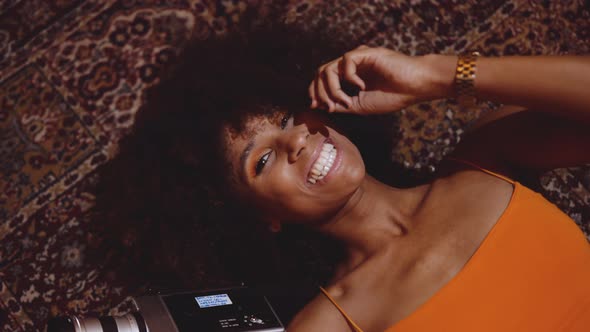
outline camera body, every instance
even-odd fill
[[[265,296],[248,288],[233,288],[229,289],[212,290],[204,292],[194,292],[163,295],[145,296],[134,299],[135,304],[150,331],[167,332],[201,331],[220,332],[281,332],[286,331],[275,311]]]
[[[81,318],[74,316],[58,318],[48,323],[47,332],[193,332],[201,331],[212,332],[284,332],[285,328],[267,298],[259,291],[243,287],[191,292],[174,293],[163,295],[151,295],[134,298],[134,312],[120,317],[109,316],[97,318]]]

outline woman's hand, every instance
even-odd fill
[[[445,97],[452,91],[452,86],[456,61],[456,56],[409,56],[384,48],[370,48],[366,46],[361,46],[322,66],[318,70],[316,77],[309,86],[309,93],[312,101],[311,108],[325,107],[329,112],[343,112],[365,114],[379,114],[395,111],[415,103],[422,101]],[[349,96],[342,89],[341,81],[347,81],[361,89],[357,96]]]

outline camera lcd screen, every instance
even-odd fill
[[[200,308],[216,307],[218,306],[231,305],[233,304],[231,300],[227,294],[215,294],[217,295],[199,296],[194,298],[197,302]]]

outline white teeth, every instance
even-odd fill
[[[315,184],[318,181],[324,178],[328,173],[333,165],[337,152],[335,147],[331,144],[325,143],[322,148],[320,155],[312,167],[312,169],[309,175],[308,180],[311,184]]]

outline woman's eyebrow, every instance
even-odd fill
[[[242,167],[242,171],[245,176],[247,174],[246,169],[246,162],[253,148],[255,143],[254,139],[253,139],[249,141],[245,148],[242,152],[240,158],[240,162]]]

